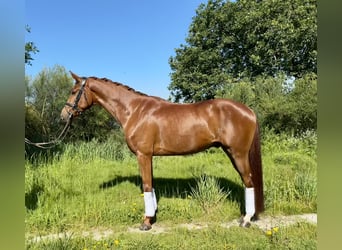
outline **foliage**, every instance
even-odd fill
[[[288,93],[289,97],[289,103],[293,104],[289,108],[288,113],[291,118],[293,126],[291,127],[296,131],[306,132],[305,130],[317,130],[317,105],[318,101],[317,90],[317,74],[307,74],[295,81],[294,85],[294,89]]]
[[[302,78],[296,79],[288,79],[283,75],[279,75],[275,77],[260,76],[255,78],[252,83],[249,79],[243,79],[227,86],[222,91],[218,93],[216,97],[221,97],[233,99],[241,102],[252,108],[256,113],[262,128],[271,128],[278,133],[286,132],[290,134],[300,134],[308,130],[316,130],[317,126],[317,74],[305,74]]]
[[[68,75],[64,68],[60,66],[56,66],[51,69],[43,69],[33,81],[31,86],[27,86],[26,106],[31,108],[36,113],[39,118],[43,123],[43,128],[44,134],[47,138],[51,138],[54,134],[60,127],[60,112],[62,107],[63,107],[67,97],[73,84],[71,79]],[[35,131],[36,133],[39,131]]]
[[[35,42],[30,41],[25,43],[25,64],[32,65],[32,60],[34,60],[32,56],[32,54],[35,54],[39,52],[38,48],[37,47],[34,43]],[[31,31],[31,29],[27,24],[25,28],[28,33],[32,32]]]
[[[64,125],[60,119],[60,114],[70,94],[74,81],[64,67],[57,65],[52,68],[44,69],[31,81],[27,76],[25,80],[26,85],[25,102],[25,136],[30,140],[40,142],[43,140],[48,141],[55,139],[61,131]],[[91,109],[87,110],[85,114],[73,120],[72,127],[69,131],[65,141],[86,140],[90,140],[95,137],[99,140],[103,140],[107,137],[109,132],[119,127],[115,121],[104,109],[95,106]],[[32,146],[26,145],[27,152],[35,150]]]
[[[291,213],[296,209],[292,203],[300,197],[302,205],[302,211],[307,212],[317,209],[317,148],[317,134],[313,131],[307,131],[297,136],[289,136],[284,133],[276,135],[272,130],[264,130],[263,137],[262,154],[265,155],[263,163],[268,168],[264,168],[264,176],[268,176],[265,179],[266,205],[270,210],[277,211],[281,208],[284,212]]]
[[[72,158],[77,154],[78,161],[82,162],[86,162],[90,160],[94,160],[98,158],[109,160],[123,161],[125,159],[130,157],[131,153],[130,151],[127,151],[127,148],[122,132],[118,131],[119,132],[113,132],[107,135],[106,141],[100,141],[96,138],[94,138],[90,141],[82,141],[70,142],[63,147],[63,157]]]
[[[310,71],[316,73],[317,69],[316,63],[317,53],[317,4],[315,0],[274,1],[270,0],[262,1],[254,1],[242,0],[234,2],[219,0],[209,0],[207,4],[201,4],[197,10],[186,39],[186,45],[182,44],[176,50],[176,55],[170,58],[169,61],[172,71],[169,88],[175,101],[181,101],[190,102],[214,98],[217,91],[234,81],[245,78],[252,79],[259,75],[274,76],[282,73],[289,77],[299,78]]]

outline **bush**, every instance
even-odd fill
[[[257,77],[253,82],[248,79],[242,79],[236,82],[226,86],[223,92],[216,96],[219,97],[229,98],[245,104],[254,110],[258,117],[259,123],[262,128],[266,128],[273,129],[276,133],[300,134],[308,130],[316,130],[317,126],[317,74],[307,74],[301,78],[295,79],[289,79],[282,75],[274,77]]]

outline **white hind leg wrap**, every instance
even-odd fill
[[[255,201],[254,188],[245,188],[245,209],[246,215],[250,216],[251,218],[255,213]]]

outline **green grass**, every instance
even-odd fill
[[[158,235],[133,233],[126,232],[128,227],[137,227],[141,222],[144,210],[139,171],[135,157],[129,152],[126,146],[112,140],[102,143],[96,141],[67,145],[63,151],[48,159],[44,158],[25,162],[25,196],[26,214],[25,223],[26,227],[27,249],[91,249],[100,244],[97,249],[104,249],[104,243],[111,249],[144,249],[148,246],[152,249],[206,249],[215,243],[218,249],[247,249],[248,244],[254,249],[316,249],[316,226],[304,223],[281,229],[277,234],[270,237],[258,228],[246,229],[232,227],[226,230],[217,225],[239,218],[243,197],[242,183],[238,175],[223,152],[217,149],[211,149],[206,152],[189,156],[154,157],[154,181],[158,202],[157,225],[172,229],[171,233],[163,233]],[[263,162],[266,215],[284,215],[317,212],[317,176],[316,153],[317,139],[315,133],[307,133],[299,137],[290,137],[283,135],[275,135],[268,131],[263,137]],[[28,242],[33,236],[70,232],[77,234],[84,231],[90,231],[97,228],[108,228],[115,232],[115,237],[96,241],[88,237],[73,237],[36,243]],[[201,230],[188,230],[176,227],[183,223],[210,223],[209,228]]]

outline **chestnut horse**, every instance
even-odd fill
[[[245,186],[245,214],[241,218],[240,225],[246,227],[250,226],[251,217],[256,218],[264,209],[263,184],[260,145],[259,130],[255,114],[251,109],[240,103],[225,99],[214,99],[191,104],[174,104],[160,98],[146,95],[136,91],[129,87],[104,78],[100,79],[95,77],[80,77],[71,72],[72,76],[76,81],[71,94],[61,113],[61,119],[66,120],[77,116],[94,104],[99,104],[104,108],[119,122],[123,129],[128,147],[137,157],[143,184],[145,211],[145,217],[140,227],[141,230],[148,230],[152,228],[152,224],[157,208],[157,202],[154,190],[152,177],[152,156],[159,156],[192,154],[206,149],[213,146],[222,148],[239,174]]]

